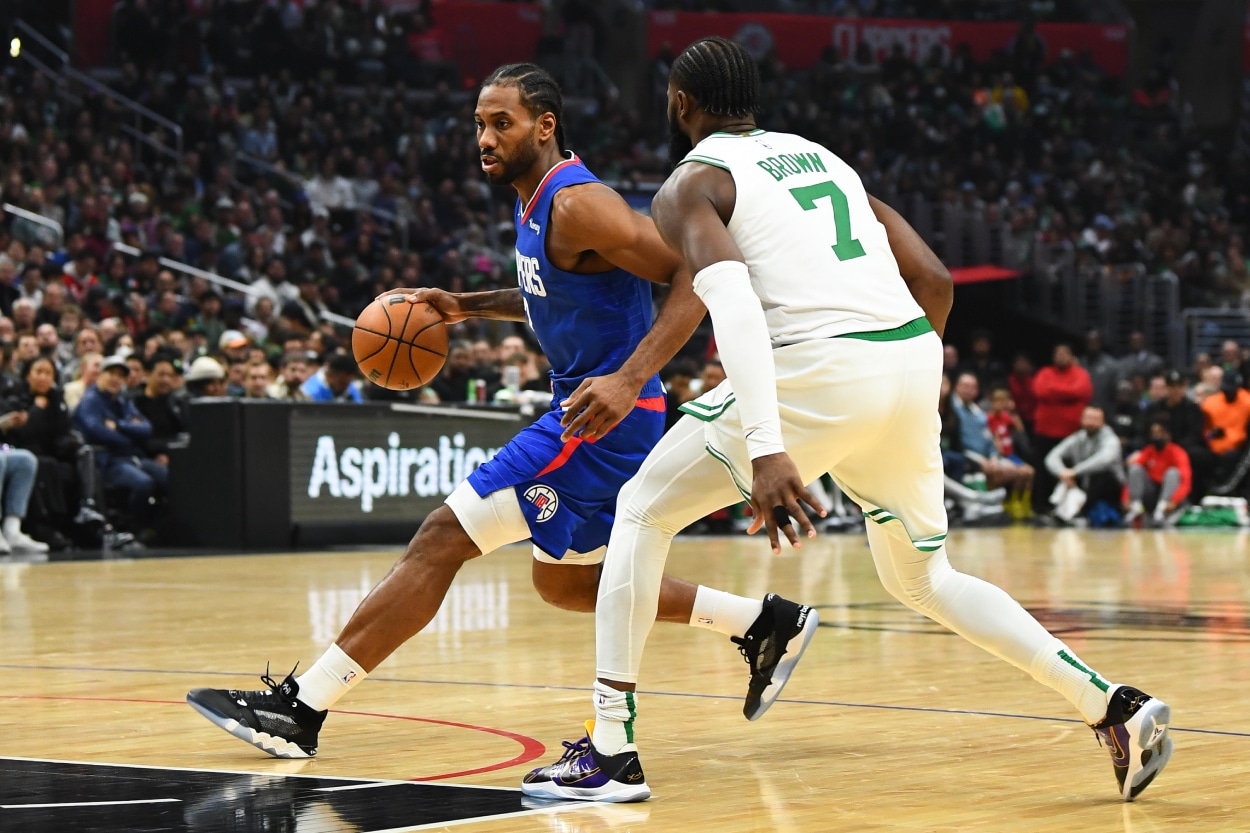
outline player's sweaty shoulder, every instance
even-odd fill
[[[679,165],[665,182],[657,194],[653,204],[653,212],[683,214],[696,205],[701,206],[710,202],[726,224],[733,213],[736,200],[736,185],[730,172],[723,168],[697,162],[692,162]]]
[[[553,197],[550,222],[552,229],[560,238],[562,243],[577,244],[591,240],[596,236],[597,230],[619,218],[623,212],[627,215],[633,211],[622,197],[614,190],[603,183],[590,182],[564,187]],[[592,246],[575,246],[579,248],[595,248]]]

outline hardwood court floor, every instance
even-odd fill
[[[1140,833],[1250,830],[1250,536],[1244,533],[1096,532],[1007,529],[953,533],[949,547],[955,566],[1004,586],[1099,671],[1159,695],[1174,706],[1176,752],[1171,765],[1137,803],[1119,802],[1108,756],[1061,697],[891,601],[879,586],[862,536],[821,537],[796,555],[772,558],[760,540],[678,538],[669,567],[678,575],[747,595],[773,591],[820,606],[823,625],[780,702],[757,724],[741,718],[746,669],[728,640],[710,632],[663,624],[652,632],[639,695],[638,737],[654,799],[638,806],[585,806],[469,824],[471,831],[1120,831]],[[556,758],[561,739],[580,738],[593,672],[592,618],[547,608],[529,586],[529,550],[516,546],[467,566],[433,625],[384,664],[330,716],[315,761],[275,761],[206,723],[181,701],[197,685],[255,688],[268,660],[275,678],[314,659],[393,560],[392,551],[0,565],[0,756],[364,779],[434,779],[454,783],[514,788],[525,771]],[[361,830],[329,812],[300,831]]]

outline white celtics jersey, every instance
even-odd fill
[[[734,177],[737,197],[728,230],[744,255],[754,290],[761,300],[774,346],[855,333],[885,332],[923,317],[923,311],[910,295],[888,243],[885,227],[876,219],[858,174],[830,150],[796,135],[758,130],[740,134],[715,133],[698,143],[681,164],[697,162],[724,168]]]

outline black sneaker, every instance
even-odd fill
[[[743,638],[731,637],[752,671],[743,711],[748,720],[758,720],[777,699],[819,625],[819,615],[813,608],[795,603],[769,593],[764,599],[762,611]],[[801,639],[792,654],[786,655],[793,639]]]
[[[198,688],[189,692],[186,699],[191,707],[220,728],[277,758],[308,758],[317,755],[318,733],[325,719],[326,711],[316,711],[297,699],[299,688],[292,671],[279,686],[270,676],[267,669],[261,679],[269,689],[261,691],[247,691]]]
[[[1132,801],[1148,786],[1167,764],[1173,752],[1173,742],[1168,731],[1170,720],[1170,707],[1165,703],[1132,687],[1115,686],[1110,696],[1106,715],[1103,720],[1091,727],[1111,754],[1115,773],[1124,801]]]

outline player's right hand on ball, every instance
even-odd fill
[[[457,294],[434,288],[399,288],[379,294],[378,299],[398,294],[402,294],[407,296],[409,303],[427,302],[438,311],[446,324],[453,324],[463,321],[472,316],[462,310],[460,300]]]

